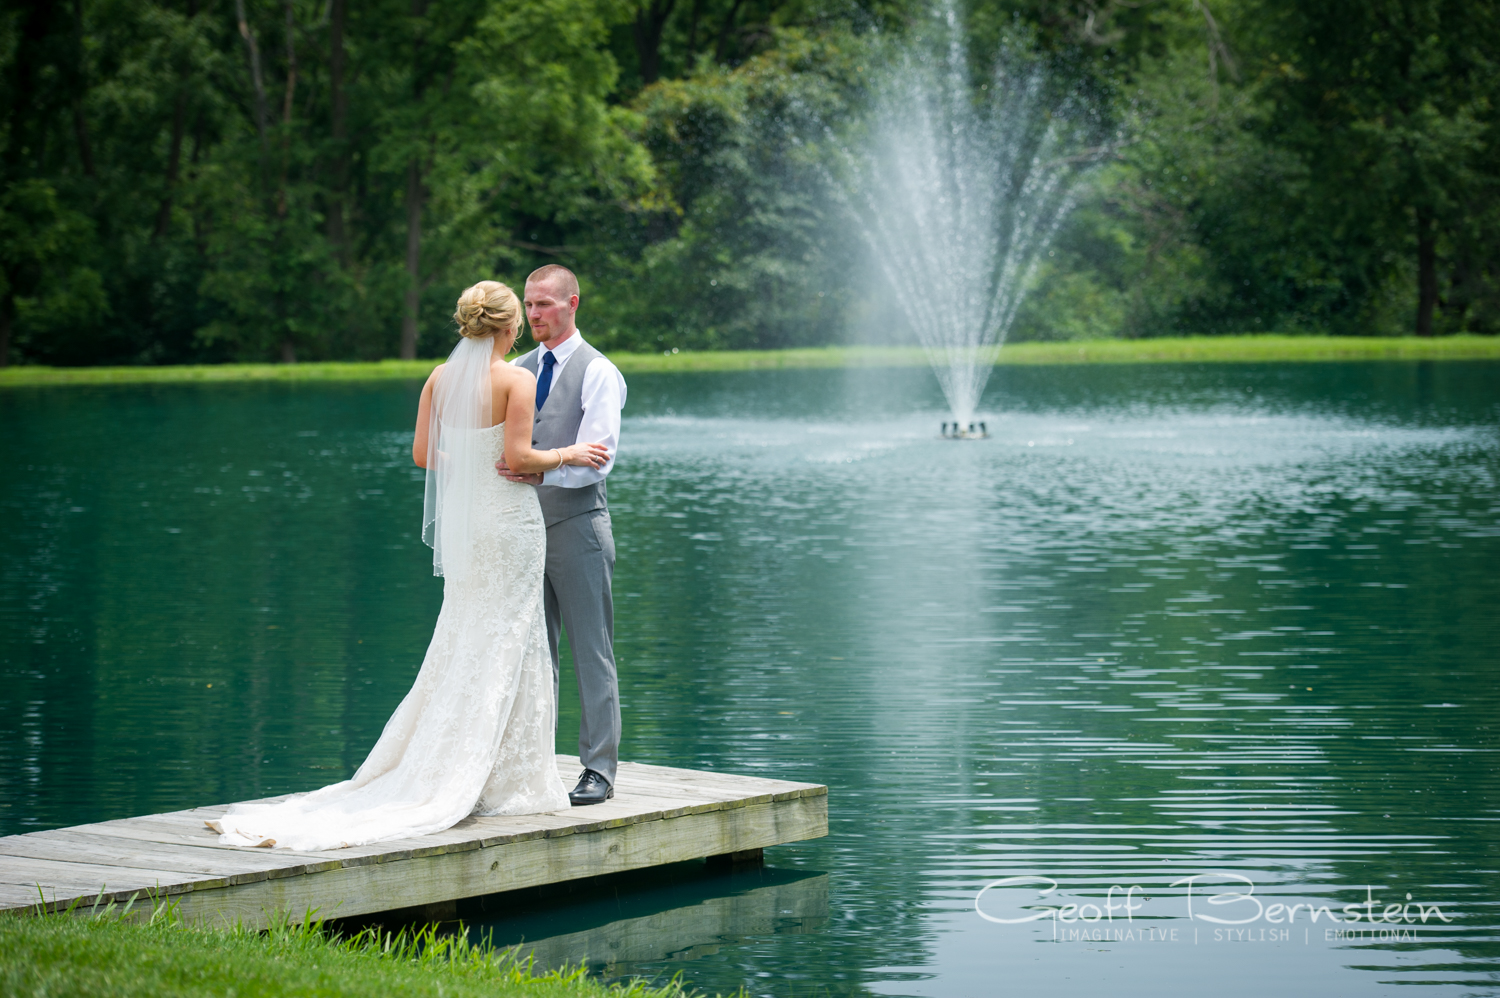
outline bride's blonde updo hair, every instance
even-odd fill
[[[478,338],[499,334],[508,334],[519,330],[522,310],[518,298],[508,286],[496,281],[486,280],[475,284],[460,295],[454,317],[460,333],[465,337]]]

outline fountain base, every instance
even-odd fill
[[[944,439],[987,439],[989,436],[985,422],[970,422],[965,429],[959,422],[943,422],[941,430],[941,434]]]

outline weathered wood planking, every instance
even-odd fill
[[[49,911],[125,901],[148,892],[171,899],[188,919],[262,927],[279,911],[298,917],[311,908],[325,917],[348,917],[755,849],[827,835],[826,786],[622,762],[614,799],[599,805],[525,817],[468,818],[442,833],[360,847],[313,853],[222,846],[203,823],[228,809],[222,805],[0,838],[0,914],[34,911],[41,900]],[[559,756],[559,771],[570,786],[579,769],[575,758]]]

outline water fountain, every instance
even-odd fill
[[[881,274],[920,340],[954,416],[942,429],[945,439],[970,439],[989,435],[975,419],[977,405],[1000,350],[1051,241],[1075,201],[1078,179],[1103,157],[1108,146],[1098,140],[1099,124],[1086,102],[1073,95],[1057,96],[1044,69],[1017,46],[1002,51],[991,74],[981,82],[971,70],[960,21],[950,0],[934,12],[932,30],[920,32],[893,57],[873,85],[873,104],[863,141],[839,144],[846,173],[838,187]]]
[[[983,439],[988,437],[987,425],[984,421],[971,422],[965,427],[957,421],[951,423],[944,421],[941,426],[941,436],[946,439]]]

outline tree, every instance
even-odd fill
[[[592,335],[608,346],[771,346],[844,336],[874,311],[850,245],[819,189],[824,126],[854,122],[876,53],[933,12],[926,0],[295,0],[0,0],[0,363],[131,363],[436,355],[446,350],[453,296],[480,276],[518,281],[541,261],[564,261],[583,275]],[[982,68],[1005,36],[1025,36],[1071,94],[1139,127],[1058,243],[1016,333],[1043,336],[1274,330],[1500,331],[1500,157],[1497,7],[1446,0],[1251,0],[1248,7],[1211,0],[1006,1],[966,6],[971,63]]]
[[[847,110],[865,48],[844,38],[814,40],[788,30],[774,48],[733,70],[706,65],[687,80],[664,81],[642,92],[634,104],[641,116],[637,133],[659,169],[663,198],[621,222],[611,238],[610,259],[595,259],[595,268],[609,275],[605,344],[617,348],[769,348],[827,342],[842,334],[850,300],[852,260],[835,212],[821,192],[820,150],[807,139],[818,136],[823,122],[839,120]]]
[[[1310,4],[1291,0],[1258,0],[1238,18],[1256,75],[1273,105],[1264,128],[1269,140],[1302,156],[1310,171],[1306,199],[1299,207],[1337,237],[1327,249],[1364,287],[1375,288],[1410,270],[1415,284],[1415,332],[1426,337],[1434,333],[1444,267],[1493,272],[1493,262],[1472,259],[1453,259],[1466,218],[1496,197],[1497,160],[1483,156],[1492,147],[1500,32],[1500,11],[1491,4],[1469,4],[1454,0],[1382,0]]]
[[[95,172],[87,122],[81,105],[84,83],[81,23],[60,3],[6,4],[0,11],[0,43],[8,56],[0,80],[0,99],[3,103],[3,150],[0,154],[0,367],[8,364],[19,331],[24,346],[27,332],[35,332],[37,316],[47,317],[46,305],[67,304],[70,319],[98,322],[107,307],[99,292],[97,272],[86,264],[90,219],[67,203],[59,186],[87,186]]]

